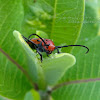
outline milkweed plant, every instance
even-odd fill
[[[100,100],[100,66],[99,60],[100,58],[100,51],[99,53],[100,43],[100,0],[0,0],[0,100]],[[43,61],[41,61],[40,57],[36,50],[31,48],[28,44],[23,37],[24,36],[27,38],[30,34],[34,34],[34,33],[40,36],[44,39],[49,39],[53,41],[55,46],[74,45],[83,45],[89,48],[89,51],[86,55],[86,48],[79,47],[75,47],[59,48],[60,52],[59,55],[55,49],[48,57],[45,52],[42,53]],[[39,37],[33,36],[31,38],[37,38]]]

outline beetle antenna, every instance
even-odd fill
[[[28,38],[29,40],[32,35],[36,35],[38,37],[44,42],[45,46],[50,46],[46,44],[43,38],[42,39],[39,35],[35,34],[31,34]]]
[[[36,46],[37,47],[38,47],[34,42],[28,39],[22,35],[25,40],[26,41],[30,42]]]
[[[89,52],[89,48],[83,45],[67,45],[65,46],[56,46],[56,50],[58,48],[68,47],[73,46],[78,46],[83,47],[87,49],[87,53],[86,51],[87,54]]]

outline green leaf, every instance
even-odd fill
[[[21,35],[18,31],[14,31],[14,35],[15,37],[22,46],[24,49],[26,53],[27,57],[26,57],[29,61],[29,65],[28,63],[29,69],[28,68],[30,76],[34,78],[33,81],[34,83],[34,79],[35,80],[39,81],[37,83],[43,87],[43,83],[45,86],[45,81],[49,84],[54,84],[60,79],[67,69],[71,67],[71,66],[75,64],[75,57],[73,55],[65,53],[57,54],[53,55],[49,58],[47,58],[43,59],[43,63],[40,63],[37,59],[36,55],[24,40]],[[45,79],[46,77],[46,81]]]
[[[28,73],[32,79],[33,82],[38,83],[38,85],[41,87],[39,88],[43,88],[41,89],[45,88],[46,85],[45,80],[44,74],[42,69],[40,65],[41,62],[37,59],[36,55],[37,54],[33,52],[33,51],[25,41],[22,36],[18,31],[14,31],[13,33],[16,39],[22,47],[23,51],[24,50],[26,56],[27,62],[28,60],[28,65],[27,69]]]
[[[37,30],[41,30],[49,34],[49,38],[53,39],[56,45],[58,45],[64,43],[70,44],[74,44],[79,34],[79,33],[82,23],[71,23],[70,20],[72,21],[71,17],[72,18],[76,18],[74,15],[77,15],[77,18],[79,18],[79,21],[82,22],[83,20],[84,5],[84,1],[82,0],[81,1],[77,0],[68,1],[64,0],[65,1],[59,0],[51,0],[53,1],[47,0],[37,0],[36,3],[33,4],[33,0],[5,0],[1,0],[0,3],[0,49],[2,49],[7,55],[2,63],[0,63],[0,68],[1,67],[3,66],[5,69],[6,65],[5,65],[7,58],[8,60],[7,56],[10,58],[11,58],[7,65],[8,66],[13,65],[16,67],[17,67],[12,61],[12,60],[17,63],[16,64],[21,66],[24,70],[27,70],[28,69],[27,65],[30,64],[30,66],[34,63],[28,63],[27,59],[26,58],[26,53],[22,48],[16,41],[17,40],[13,38],[12,32],[15,30],[21,31],[23,34],[23,35],[27,36],[36,31]],[[5,96],[12,98],[17,98],[16,96],[11,93],[15,93],[14,91],[9,94],[4,93],[3,89],[1,88],[3,92],[2,94]],[[26,88],[25,92],[29,90],[30,84],[26,82],[23,84],[26,86],[25,90]],[[43,74],[41,70],[43,69],[38,70],[40,71],[40,75],[38,76],[41,76],[39,80],[42,81],[41,84],[44,82],[43,78],[41,74]],[[33,77],[31,77],[36,83],[37,79],[37,78]],[[24,93],[21,89],[21,93],[18,98],[24,94]],[[20,80],[16,79],[15,83],[18,84]],[[2,61],[2,56],[4,56],[3,52],[2,55],[0,58],[0,62]],[[20,77],[20,73],[22,72],[18,72],[18,77]],[[33,74],[33,69],[32,71],[30,76],[34,75]],[[29,58],[29,62],[31,62],[33,60]],[[16,73],[16,70],[14,70],[14,71],[10,73]],[[70,51],[72,49],[67,49],[67,51]],[[7,88],[5,87],[5,92]],[[3,76],[3,73],[0,75]],[[27,84],[29,84],[28,88],[27,85]],[[21,75],[24,76],[24,74]]]
[[[100,98],[100,90],[99,85],[100,87],[100,81],[93,81],[95,82],[91,82],[85,83],[86,82],[75,84],[70,84],[67,86],[63,86],[63,87],[56,90],[56,92],[55,90],[53,94],[54,100],[99,100]]]
[[[25,98],[24,100],[34,100],[34,98],[31,92],[27,92],[29,93],[26,93]]]
[[[14,64],[9,60],[0,52],[0,95],[2,95],[6,97],[14,99],[16,98],[18,100],[22,99],[27,91],[30,90],[31,87],[27,80],[25,75],[17,68],[15,64]]]
[[[43,64],[42,62],[44,72],[46,79],[46,80],[48,84],[52,84],[52,85],[58,82],[58,81],[63,75],[66,71],[67,69],[68,71],[68,68],[72,67],[75,63],[76,61],[74,56],[70,54],[66,53],[62,53],[60,54],[56,54],[51,56],[53,57],[44,59]]]
[[[54,39],[53,40],[55,44],[56,45],[60,45],[65,43],[66,44],[75,44],[76,41],[80,31],[83,20],[84,14],[84,0],[67,0],[37,0],[33,5],[33,0],[29,0],[24,2],[25,4],[25,23],[24,21],[23,26],[24,24],[22,32],[25,33],[34,33],[37,29],[40,30],[41,30],[47,33],[50,39]],[[70,52],[72,48],[67,48],[69,49],[65,49],[65,51]],[[31,9],[28,9],[29,8]]]
[[[20,67],[26,68],[27,66],[26,60],[24,54],[24,53],[20,48],[20,47],[14,38],[12,33],[14,29],[21,30],[21,27],[24,15],[23,8],[23,4],[22,0],[0,0],[0,51],[2,50],[5,53],[0,52],[0,90],[0,94],[9,98],[15,98],[19,99],[20,98],[22,99],[25,94],[31,87],[30,83],[27,81],[26,80],[25,76],[17,67],[17,65],[22,66]],[[10,59],[8,61],[8,58],[12,58]],[[15,61],[16,63],[16,64],[14,63]],[[6,57],[5,55],[6,53]]]
[[[82,29],[80,35],[80,36],[76,44],[80,44],[83,45],[94,38],[95,37],[96,37],[99,32],[99,24],[98,9],[98,5],[96,1],[94,0],[93,1],[89,0],[91,1],[86,1],[85,10],[85,17],[83,23]],[[74,55],[76,53],[77,53],[78,50],[79,52],[80,48],[76,48],[72,51]]]
[[[38,75],[38,71],[37,73],[38,66],[36,62],[37,62],[36,55],[25,41],[22,37],[20,33],[18,31],[14,31],[13,33],[16,39],[19,43],[20,45],[21,43],[21,45],[24,49],[22,50],[26,53],[26,56],[25,56],[28,61],[28,67],[27,70],[28,68],[30,75],[31,73],[30,77],[31,75],[33,79],[33,81],[37,81]],[[24,51],[24,50],[25,50],[26,51]],[[34,72],[31,72],[32,71]]]
[[[64,87],[63,86],[57,90],[53,93],[53,97],[57,100],[74,100],[72,99],[77,100],[95,100],[93,99],[99,100],[100,98],[100,94],[99,96],[100,90],[99,88],[100,84],[100,73],[99,69],[100,61],[99,62],[100,54],[99,50],[100,48],[100,37],[97,37],[87,43],[86,46],[88,46],[90,50],[91,51],[87,54],[88,55],[84,54],[84,50],[81,50],[76,56],[77,61],[75,67],[74,65],[73,69],[69,69],[69,72],[64,75],[67,77],[63,77],[62,81],[66,81],[64,82],[66,83]],[[56,95],[59,94],[62,93],[62,97],[61,95]]]
[[[12,34],[15,29],[17,30],[21,30],[21,26],[23,19],[24,13],[23,11],[22,0],[12,0],[14,1],[8,0],[1,0],[0,3],[0,48],[3,50],[13,59],[19,64],[25,68],[26,66],[26,59],[24,57],[24,53],[20,48],[20,47],[16,41],[13,37],[13,35]],[[21,58],[22,60],[22,61],[20,60]]]
[[[97,13],[98,10],[97,7],[98,3],[94,0],[93,1],[89,0],[91,1],[86,1],[86,4],[85,9],[86,7],[85,12],[85,18],[83,24],[83,25],[80,36],[77,42],[77,44],[82,44],[87,46],[86,43],[90,41],[97,36],[97,35],[99,31],[98,15],[98,11]],[[77,47],[73,49],[72,54],[77,55],[77,52],[78,54],[80,50],[84,51],[83,50],[82,48],[77,48]],[[66,72],[66,75],[62,78],[65,80],[71,80],[66,78],[68,77],[65,78],[65,76],[69,76],[71,72],[72,69],[73,71],[72,67],[70,70]]]
[[[24,100],[40,100],[40,98],[39,93],[33,90],[32,90],[27,93],[26,94]]]
[[[4,97],[0,96],[0,100],[11,100]]]
[[[100,99],[99,92],[100,92],[99,88],[100,82],[98,81],[100,76],[99,74],[97,75],[92,73],[99,73],[99,64],[98,62],[97,64],[99,57],[99,51],[96,51],[100,49],[99,43],[100,37],[96,38],[96,37],[99,32],[99,19],[98,15],[99,13],[98,8],[98,4],[99,0],[97,3],[95,0],[93,1],[88,0],[90,1],[86,1],[85,12],[85,17],[79,40],[78,40],[77,44],[82,44],[88,46],[90,50],[89,55],[84,55],[83,52],[84,52],[83,49],[75,48],[74,49],[72,52],[74,55],[77,55],[76,58],[77,63],[76,64],[74,67],[68,70],[60,82],[65,82],[66,84],[67,85],[63,86],[57,90],[56,91],[55,90],[53,95],[56,100],[74,100],[94,100],[94,99],[98,100]],[[63,94],[62,97],[61,97],[56,94],[61,94],[61,93]],[[84,81],[81,83],[82,80],[87,80],[87,83],[84,82]],[[89,60],[91,59],[95,59],[93,61]],[[92,77],[94,80],[93,82],[91,79]],[[90,77],[91,74],[95,75]],[[88,45],[85,43],[89,42]],[[95,48],[95,52],[94,50],[93,48]],[[92,55],[96,55],[95,57]],[[92,46],[97,45],[94,47]],[[90,46],[91,44],[91,48]],[[78,83],[77,81],[78,79]]]
[[[100,5],[100,1],[98,0],[97,5],[98,3],[98,12],[97,10],[98,14],[98,21],[100,22]],[[98,34],[100,37],[100,23],[99,24],[99,30]]]

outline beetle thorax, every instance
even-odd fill
[[[51,52],[55,50],[55,46],[52,40],[48,39],[44,39],[44,40],[46,44],[47,45],[49,46],[47,46],[43,45],[44,49],[49,53],[53,53]]]

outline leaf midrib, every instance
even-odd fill
[[[71,81],[62,83],[57,85],[52,88],[53,91],[64,86],[71,85],[71,84],[75,84],[86,83],[93,82],[100,81],[100,78],[91,78],[89,79],[84,79]]]
[[[53,18],[51,31],[50,37],[50,39],[53,32],[55,22],[56,16],[56,11],[57,5],[56,7],[57,3],[57,0],[55,0],[54,9],[54,13]]]
[[[2,50],[4,49],[0,48],[0,52],[5,56],[7,57],[5,58],[7,58],[15,65],[16,65],[17,68],[21,70],[28,79],[33,87],[35,87],[35,85],[32,81],[32,80],[26,70],[20,65],[12,58],[4,51]]]

